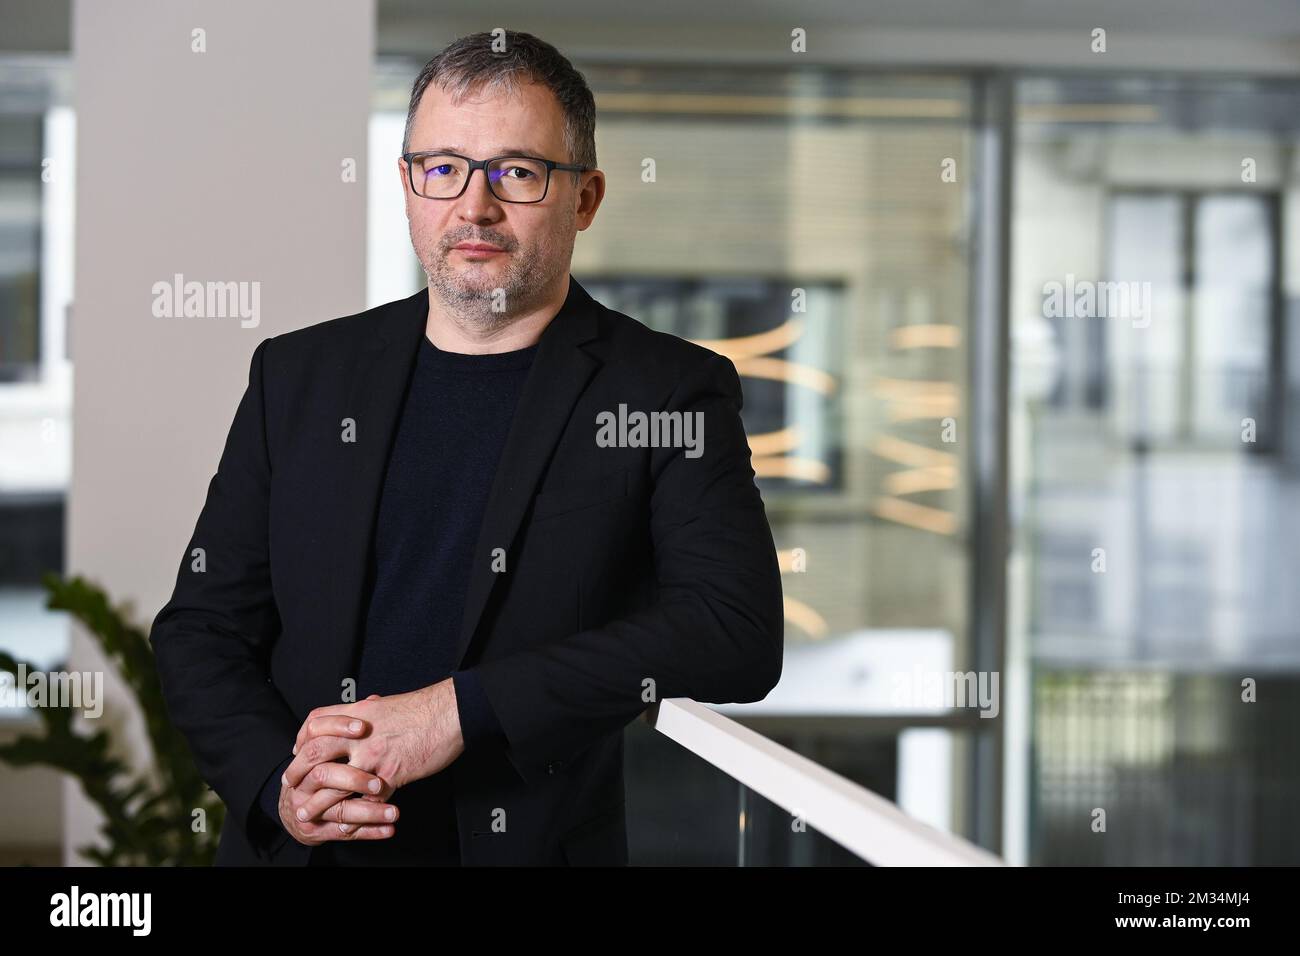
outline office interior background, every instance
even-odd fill
[[[47,609],[43,573],[86,574],[147,624],[166,598],[258,340],[413,293],[425,281],[409,244],[396,165],[411,82],[425,61],[455,36],[500,25],[536,33],[570,57],[596,93],[598,157],[609,188],[594,225],[577,239],[572,274],[605,305],[730,355],[743,378],[745,429],[782,564],[787,626],[784,678],[767,701],[716,710],[893,802],[912,817],[1024,865],[1300,864],[1300,835],[1290,809],[1300,794],[1300,507],[1300,7],[1291,2],[821,2],[807,6],[665,2],[629,8],[580,0],[496,5],[487,23],[473,3],[406,0],[308,5],[3,2],[0,36],[0,650],[53,670],[96,659],[93,643],[64,613]],[[632,864],[849,865],[864,862],[829,838],[792,832],[785,811],[639,721],[626,730],[629,843]],[[0,766],[0,863],[78,863],[101,823],[75,780],[50,768]],[[161,326],[123,276],[177,273],[268,279],[262,328]],[[206,70],[244,77],[232,107],[197,132],[186,110],[114,99],[125,91],[220,81],[184,79],[193,25],[207,29]],[[325,128],[346,113],[363,127],[355,181],[315,193],[292,136]],[[899,693],[948,671],[999,675],[996,713]],[[1091,285],[1134,290],[1110,315],[1058,308],[1053,292]],[[110,680],[105,720],[130,754],[142,720],[129,692]],[[41,728],[31,710],[14,701],[0,711],[0,744]],[[205,195],[248,198],[244,218],[205,217]],[[193,363],[160,380],[149,358],[167,353]],[[1092,827],[1095,807],[1107,808],[1107,832]],[[177,53],[140,56],[176,38]]]

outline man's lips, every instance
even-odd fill
[[[453,247],[457,250],[472,252],[498,252],[505,251],[498,247],[487,244],[475,243],[463,243]]]

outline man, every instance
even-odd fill
[[[776,556],[739,417],[742,389],[730,360],[599,305],[568,273],[576,232],[589,227],[604,195],[605,176],[595,167],[594,100],[583,78],[553,47],[525,33],[463,37],[430,61],[414,84],[399,170],[413,244],[429,286],[409,298],[265,340],[253,352],[248,383],[169,601],[156,618],[151,635],[169,712],[228,811],[216,860],[230,864],[626,864],[622,729],[664,696],[719,702],[761,700],[780,678],[783,646],[782,599]]]

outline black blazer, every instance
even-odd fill
[[[475,667],[508,744],[464,753],[443,772],[452,775],[463,864],[627,864],[622,729],[657,700],[678,696],[713,703],[760,701],[780,679],[783,654],[782,594],[776,555],[739,415],[743,395],[734,364],[720,355],[603,307],[571,277],[567,300],[540,338],[490,493],[468,588],[457,667]],[[266,339],[253,352],[247,386],[179,570],[174,593],[153,622],[151,636],[169,715],[189,743],[199,769],[227,807],[217,864],[305,865],[313,849],[284,835],[267,843],[257,827],[257,792],[290,749],[309,710],[341,701],[343,682],[357,673],[368,563],[387,458],[427,317],[428,289],[406,299]],[[682,447],[599,447],[598,414],[618,413],[702,412],[703,455],[688,458]],[[506,571],[491,570],[497,548],[505,549]],[[345,418],[355,421],[355,441],[343,441]]]

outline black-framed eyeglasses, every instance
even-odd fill
[[[542,201],[548,192],[551,173],[555,170],[580,172],[589,171],[588,167],[523,156],[500,156],[478,161],[452,152],[405,152],[402,157],[407,163],[408,180],[414,193],[422,198],[437,199],[455,199],[463,195],[474,170],[483,169],[491,192],[499,201],[515,203],[534,203]]]

